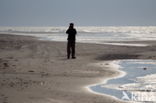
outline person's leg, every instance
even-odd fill
[[[75,41],[73,41],[72,44],[72,58],[76,58],[75,55]]]
[[[70,46],[71,44],[68,40],[67,47],[67,57],[69,60],[70,56]]]

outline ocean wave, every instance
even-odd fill
[[[124,27],[76,27],[79,32],[82,33],[123,33],[138,34],[151,34],[156,33],[156,28],[155,26],[143,27],[135,26],[137,27],[133,26],[135,27],[125,26],[126,27],[122,26]],[[45,33],[43,32],[47,33],[46,32],[62,33],[66,31],[67,27],[0,27],[0,31],[13,32],[37,32],[37,33],[41,32]]]
[[[91,43],[106,41],[124,41],[147,40],[156,40],[156,26],[143,27],[135,26],[137,27],[124,26],[126,27],[122,26],[124,27],[76,27],[78,34],[77,36],[78,40],[78,41],[87,42],[93,42]],[[41,39],[47,38],[44,40],[51,40],[60,41],[60,37],[61,38],[67,38],[66,37],[65,32],[68,27],[0,27],[0,33],[5,33],[23,35],[29,35],[34,36],[41,37]],[[66,40],[67,39],[63,39],[64,40]]]

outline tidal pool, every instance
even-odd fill
[[[89,89],[94,92],[107,95],[112,96],[121,100],[128,101],[138,102],[145,103],[151,103],[156,102],[156,60],[120,60],[118,63],[120,71],[125,72],[125,75],[118,77],[110,79],[105,83],[97,84],[98,85],[89,86]]]

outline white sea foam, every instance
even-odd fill
[[[136,43],[138,44],[134,43],[102,43],[104,44],[113,45],[126,46],[137,46],[144,47],[149,45],[147,44],[140,44]]]
[[[122,41],[137,41],[152,40],[156,40],[156,26],[141,27],[137,26],[132,27],[128,26],[122,27],[122,26],[120,27],[76,27],[76,28],[78,32],[77,38],[77,42],[86,43],[92,43],[105,44],[114,45],[133,46],[148,46],[147,44],[121,43],[110,43],[110,41],[112,42],[117,41],[115,42]],[[67,37],[66,32],[67,27],[0,27],[0,33],[8,34],[21,35],[32,36],[39,37],[40,40],[60,41],[66,41]]]
[[[122,85],[120,90],[123,90],[128,91],[133,95],[135,99],[134,101],[140,101],[144,102],[142,101],[151,102],[153,103],[156,102],[156,74],[150,74],[152,75],[148,75],[141,77],[137,77],[136,82],[137,83],[131,83]]]
[[[96,92],[100,94],[104,94],[113,96],[119,99],[128,101],[145,103],[148,102],[152,103],[156,102],[156,68],[155,70],[156,61],[154,60],[122,60],[120,61],[108,63],[108,67],[110,67],[109,64],[114,64],[110,66],[113,67],[115,66],[120,70],[125,74],[120,76],[119,76],[115,78],[115,77],[105,80],[106,81],[100,84],[94,84],[93,86],[89,86],[89,88],[93,91],[91,92]],[[103,66],[99,64],[101,67]],[[107,66],[106,64],[105,68]],[[120,65],[117,65],[118,64]]]

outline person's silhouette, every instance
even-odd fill
[[[67,41],[68,39],[67,48],[67,58],[70,59],[70,54],[72,56],[72,60],[73,59],[77,58],[75,56],[75,44],[77,31],[76,30],[74,27],[74,23],[70,23],[69,27],[66,32],[68,35]]]

